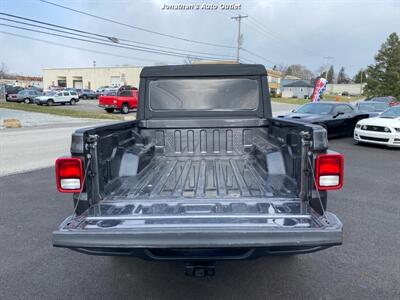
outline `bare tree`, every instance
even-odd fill
[[[304,80],[308,80],[312,79],[313,75],[313,73],[306,67],[302,65],[298,64],[294,64],[287,66],[283,71],[284,76],[290,75],[293,76],[299,77],[299,78]]]
[[[193,64],[193,63],[201,61],[201,59],[195,56],[189,56],[189,55],[184,59],[184,63],[187,64]]]
[[[1,62],[0,67],[0,78],[5,78],[8,72],[8,68],[6,64],[3,62]]]

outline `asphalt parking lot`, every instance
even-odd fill
[[[213,278],[191,278],[183,276],[183,264],[171,262],[149,262],[136,259],[91,256],[51,247],[51,233],[72,210],[71,196],[57,193],[54,184],[54,170],[50,168],[21,174],[0,177],[1,208],[0,213],[0,299],[128,299],[278,299],[400,299],[400,243],[399,226],[400,204],[399,192],[400,172],[400,150],[377,147],[353,145],[351,138],[330,140],[330,148],[345,154],[345,186],[343,190],[330,193],[328,209],[337,214],[345,225],[344,244],[321,252],[291,257],[268,257],[252,261],[217,263],[217,275]]]
[[[84,99],[86,100],[80,99],[80,101],[75,105],[68,105],[70,104],[62,105],[55,105],[52,107],[57,107],[65,109],[65,108],[74,110],[78,110],[96,112],[104,112],[104,109],[99,107],[98,104],[98,99]]]

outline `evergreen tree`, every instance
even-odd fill
[[[357,73],[354,77],[354,82],[357,83],[365,83],[367,78],[366,70],[363,70],[363,69],[357,72]]]
[[[327,73],[327,78],[326,78],[328,82],[329,83],[333,83],[334,77],[334,69],[333,65],[331,65]]]
[[[341,67],[341,68],[338,74],[337,81],[338,84],[345,84],[350,82],[350,81],[347,75],[346,75],[344,67]]]
[[[368,66],[367,71],[367,77],[365,90],[366,96],[393,96],[400,99],[400,40],[398,35],[395,33],[390,34],[387,40],[382,45],[375,57],[375,64]]]

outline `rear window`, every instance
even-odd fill
[[[77,95],[77,93],[75,92],[70,92],[71,95]]]
[[[332,104],[320,103],[308,103],[295,110],[296,113],[315,114],[321,114],[326,115],[331,113],[333,106]]]
[[[259,80],[247,78],[198,78],[194,79],[166,79],[151,81],[149,85],[149,95],[150,109],[154,111],[175,110],[186,110],[197,111],[201,110],[214,111],[252,111],[258,108],[260,96],[260,87]]]
[[[128,90],[123,90],[125,91],[121,91],[119,94],[119,96],[128,97],[130,97],[132,94],[132,92]]]

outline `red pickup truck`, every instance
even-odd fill
[[[115,95],[105,95],[99,97],[99,106],[105,109],[109,113],[111,113],[115,110],[119,110],[123,114],[128,114],[130,109],[136,109],[138,102],[138,90],[124,90]]]

